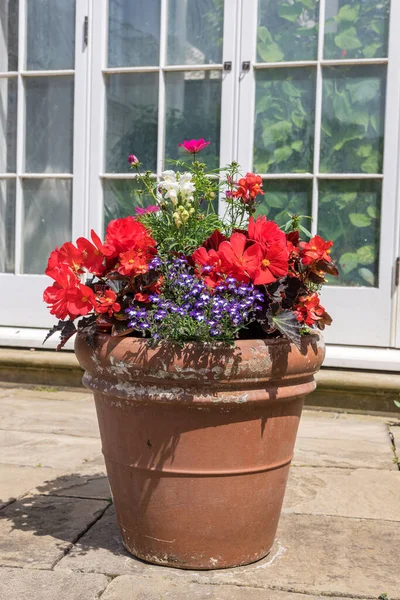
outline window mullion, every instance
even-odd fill
[[[160,56],[159,75],[158,110],[158,127],[157,150],[157,174],[159,177],[163,170],[165,142],[165,121],[166,117],[165,102],[165,78],[164,69],[166,65],[167,49],[167,31],[168,9],[168,0],[161,0],[160,36]]]
[[[317,174],[319,170],[321,139],[322,100],[323,92],[323,78],[321,62],[323,59],[325,24],[325,6],[326,0],[320,0],[319,28],[318,35],[318,61],[316,79],[315,123],[314,145],[313,168],[314,178],[313,178],[312,201],[312,221],[311,230],[314,235],[316,233],[318,224],[318,181]]]

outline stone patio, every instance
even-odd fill
[[[102,458],[94,406],[89,394],[82,391],[57,391],[47,388],[25,389],[2,387],[0,391],[0,600],[144,600],[309,600],[328,596],[332,598],[377,598],[385,592],[392,600],[400,600],[400,474],[396,460],[396,443],[400,454],[400,419],[308,410],[303,415],[282,516],[275,546],[268,557],[255,565],[223,571],[185,571],[148,565],[130,556],[123,548],[119,538]]]

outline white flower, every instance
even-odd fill
[[[165,171],[161,173],[161,176],[164,180],[173,182],[176,181],[176,172],[172,170],[165,170]]]
[[[180,188],[183,199],[187,201],[193,201],[193,193],[195,190],[195,186],[192,180],[192,173],[183,173],[180,177],[179,184],[180,182]]]

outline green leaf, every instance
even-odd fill
[[[335,19],[336,21],[343,22],[352,22],[358,19],[359,11],[359,5],[352,6],[347,4],[341,7]]]
[[[357,36],[357,32],[354,27],[350,27],[341,33],[335,36],[334,40],[337,47],[343,50],[351,50],[356,49],[362,47],[362,43]]]
[[[278,164],[288,159],[292,155],[293,151],[290,146],[286,145],[275,149],[273,154],[275,159]]]
[[[360,247],[357,251],[357,255],[358,261],[361,265],[369,265],[374,263],[375,261],[375,250],[374,246],[370,245]]]
[[[398,401],[394,401],[394,403],[399,409],[400,407],[400,402]]]
[[[375,55],[378,49],[381,48],[382,44],[380,43],[372,43],[368,45],[363,49],[363,54],[365,58],[371,58],[375,57]]]
[[[339,260],[339,264],[342,271],[346,274],[350,273],[353,270],[358,266],[358,258],[356,253],[345,253],[343,254],[342,254]]]
[[[352,110],[350,102],[347,93],[337,93],[333,98],[333,105],[335,116],[337,119],[345,123],[352,122]]]
[[[291,132],[292,128],[292,123],[288,121],[283,121],[281,120],[273,125],[265,127],[262,136],[263,142],[265,146],[275,143],[284,143],[288,138]]]
[[[346,192],[348,193],[343,193],[338,196],[337,201],[337,206],[341,209],[345,208],[349,203],[354,201],[357,197],[357,193],[355,192]]]
[[[384,34],[385,24],[383,21],[373,20],[370,24],[370,28],[376,33],[380,36],[381,36]]]
[[[278,9],[278,15],[282,18],[287,20],[293,22],[300,16],[303,10],[302,6],[297,1],[291,4],[279,2]]]
[[[327,135],[330,137],[332,137],[332,129],[328,122],[326,121],[322,121],[321,126],[322,131]]]
[[[360,103],[365,104],[376,98],[379,92],[380,85],[380,81],[375,78],[370,78],[355,82],[349,81],[346,86],[349,92],[351,97],[352,103]]]
[[[375,284],[375,276],[373,272],[369,269],[363,267],[357,270],[359,274],[369,285],[374,286]]]
[[[271,108],[272,103],[273,105],[273,100],[271,96],[267,95],[264,95],[263,97],[259,99],[256,103],[256,116],[260,113],[264,112]]]
[[[371,115],[370,120],[371,125],[376,133],[380,133],[378,131],[378,117],[375,115]]]
[[[296,151],[299,152],[302,150],[303,145],[303,141],[301,140],[297,140],[291,144],[291,148]]]
[[[359,227],[360,228],[369,226],[371,223],[371,218],[368,216],[362,213],[349,213],[349,218],[351,222],[355,227]]]
[[[316,0],[300,0],[301,3],[305,6],[310,9],[315,9],[316,5]]]
[[[281,62],[284,58],[284,54],[281,50],[279,46],[274,42],[261,42],[263,43],[258,43],[257,48],[259,54],[264,62]]]
[[[301,97],[302,95],[302,91],[297,88],[294,84],[289,81],[284,81],[282,84],[282,89],[285,94],[291,97]]]
[[[358,148],[356,152],[357,156],[364,158],[368,158],[371,154],[373,150],[373,148],[372,144],[361,144]]]
[[[367,208],[367,212],[369,216],[373,218],[377,218],[378,216],[378,211],[376,207],[374,206],[370,206]]]
[[[262,27],[258,27],[257,32],[258,39],[265,43],[265,42],[270,41],[268,42],[273,42],[273,39],[271,34],[269,30],[264,26],[260,26]]]
[[[357,139],[361,139],[364,137],[363,134],[358,131],[354,131],[352,132],[350,128],[346,128],[346,133],[341,135],[343,136],[338,140],[338,142],[334,144],[333,149],[335,151],[341,150],[345,144],[349,142]]]
[[[291,117],[293,121],[293,122],[298,128],[302,128],[304,124],[304,118],[302,115],[297,112],[292,112]]]
[[[268,192],[268,190],[265,196],[265,199],[270,208],[282,208],[285,204],[286,196],[287,195],[283,194]]]
[[[297,320],[296,315],[291,311],[287,310],[283,310],[278,313],[271,316],[271,320],[274,327],[277,329],[291,341],[300,349],[301,345],[300,324]]]
[[[378,152],[374,151],[361,165],[361,168],[363,172],[370,173],[378,173],[379,169],[379,157],[380,159]]]

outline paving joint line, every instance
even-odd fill
[[[391,442],[391,448],[393,452],[394,455],[393,460],[394,464],[396,464],[399,471],[400,471],[400,458],[398,455],[398,449],[396,448],[396,444],[394,436],[391,430],[391,426],[392,425],[388,424],[388,432],[389,438]],[[400,452],[400,447],[399,450]]]
[[[23,429],[23,430],[19,429],[1,428],[0,426],[0,431],[20,433],[26,433],[42,435],[53,435],[60,436],[83,439],[96,439],[100,441],[99,435],[94,436],[86,435],[82,435],[82,436],[74,434],[58,432],[51,432],[53,431],[47,432],[27,430]]]
[[[51,570],[54,570],[54,568],[64,557],[68,555],[71,550],[88,531],[101,519],[112,504],[108,503],[106,507],[101,511],[99,515],[89,522],[82,532],[81,532],[70,542],[61,556],[53,562],[51,566]]]

